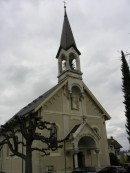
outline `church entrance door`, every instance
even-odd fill
[[[92,159],[92,156],[91,151],[96,149],[96,144],[93,138],[89,136],[85,136],[81,138],[78,143],[78,149],[79,151],[77,155],[78,167],[92,166],[92,161],[93,163]]]
[[[84,167],[85,167],[85,157],[83,153],[84,152],[80,152],[77,154],[78,160],[78,167],[81,167],[79,168]]]

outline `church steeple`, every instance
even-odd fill
[[[66,10],[66,6],[64,6],[65,11],[64,14],[64,19],[61,38],[59,49],[57,54],[56,57],[58,60],[58,66],[59,72],[58,76],[59,82],[63,80],[68,77],[74,77],[72,78],[82,79],[82,74],[80,68],[80,64],[79,55],[81,54],[76,45],[75,41],[71,28],[67,15]]]
[[[67,15],[66,8],[66,6],[64,6],[65,11],[64,14],[64,20],[63,25],[61,38],[60,45],[56,58],[58,58],[58,56],[60,52],[61,48],[64,48],[62,49],[67,50],[71,47],[72,47],[76,50],[79,55],[81,54],[79,50],[77,48],[74,38],[70,25]]]

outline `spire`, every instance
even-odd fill
[[[74,38],[70,25],[67,15],[65,3],[64,6],[64,20],[63,25],[61,38],[60,45],[56,58],[58,58],[58,56],[62,47],[63,49],[67,50],[71,47],[74,47],[77,52],[79,55],[81,54],[77,48]]]

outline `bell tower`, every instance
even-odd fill
[[[76,45],[74,38],[69,22],[66,11],[66,6],[64,6],[64,20],[63,25],[61,38],[60,45],[58,52],[56,56],[56,57],[58,60],[58,82],[60,82],[64,80],[68,77],[71,77],[82,80],[82,74],[80,66],[80,59],[79,57],[81,54]]]

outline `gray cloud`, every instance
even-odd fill
[[[0,118],[1,124],[6,121],[23,107],[57,83],[57,61],[55,57],[59,47],[61,33],[64,13],[63,4],[58,0],[53,1],[51,0],[23,0],[18,2],[17,0],[1,0],[0,3],[0,79],[1,83],[0,88]],[[112,118],[107,124],[108,137],[113,136],[123,145],[124,149],[128,149],[127,135],[125,131],[125,121],[123,99],[123,94],[121,90],[121,73],[120,68],[121,64],[120,57],[120,51],[121,49],[129,51],[130,39],[129,40],[130,27],[129,20],[130,12],[129,8],[130,2],[122,0],[105,0],[96,1],[92,0],[79,0],[75,1],[73,0],[67,3],[67,11],[68,15],[77,45],[82,54],[80,58],[81,60],[81,67],[83,74],[83,79],[86,84],[108,112]]]

